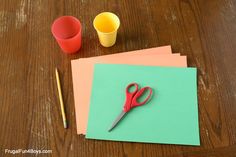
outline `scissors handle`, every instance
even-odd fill
[[[144,105],[150,98],[152,94],[152,88],[151,88],[147,86],[148,87],[141,88],[135,95],[132,100],[132,102],[131,106],[134,107]],[[144,101],[140,102],[138,102],[138,98],[142,96],[147,89],[149,92],[148,96],[146,97]]]
[[[133,83],[129,84],[126,88],[126,94],[131,95],[129,96],[133,96],[137,93],[138,89],[139,88],[137,83]],[[135,87],[134,91],[129,91],[132,89],[130,88],[134,86]]]
[[[150,87],[146,87],[142,88],[139,90],[138,88],[138,84],[136,83],[132,83],[128,85],[126,89],[126,99],[123,110],[125,112],[127,112],[134,107],[144,105],[150,98],[152,94],[152,89]],[[149,92],[148,96],[147,96],[143,102],[138,102],[138,98],[142,96],[147,89]],[[134,88],[136,89],[132,92],[129,91],[132,86],[136,87]]]

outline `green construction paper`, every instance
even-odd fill
[[[88,125],[87,129],[86,138],[93,139],[136,142],[173,144],[190,145],[200,145],[198,115],[197,90],[197,83],[196,68],[183,68],[167,67],[145,66],[122,65],[110,64],[96,64],[94,70],[94,74],[92,92],[90,103],[90,108]],[[125,92],[126,86],[133,82],[139,83],[140,87],[148,86],[152,87],[154,93],[151,100],[146,104],[142,106],[134,108],[129,112],[111,132],[107,132],[110,126],[122,110],[125,99]]]

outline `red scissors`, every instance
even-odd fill
[[[148,87],[144,87],[139,90],[139,87],[137,83],[130,83],[126,88],[126,100],[122,111],[115,120],[112,125],[108,131],[110,132],[118,123],[131,109],[135,107],[144,105],[150,98],[152,94],[152,88]],[[138,98],[142,96],[147,89],[149,92],[148,96],[146,98],[143,102],[138,102]],[[135,87],[135,90],[132,92],[128,91],[133,87]]]

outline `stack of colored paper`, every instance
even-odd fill
[[[75,103],[77,134],[86,134],[86,138],[95,139],[121,141],[155,143],[177,144],[190,145],[200,145],[198,118],[197,89],[197,81],[196,68],[187,68],[187,61],[186,56],[180,56],[180,54],[172,54],[170,46],[153,48],[127,52],[103,56],[72,60],[72,70],[74,94]],[[123,107],[125,99],[125,87],[132,82],[136,82],[142,86],[151,86],[154,92],[151,102],[140,107],[134,108],[120,123],[112,132],[107,131],[116,117],[121,111]]]

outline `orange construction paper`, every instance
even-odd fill
[[[149,55],[156,54],[154,55],[159,54],[172,54],[171,46],[170,45],[168,46],[164,46],[151,48],[138,50],[131,51],[119,53],[106,55],[99,56],[93,57],[89,57],[92,58],[99,58],[110,57],[114,58],[112,57],[125,56],[141,55]]]
[[[93,66],[95,63],[126,64],[144,65],[167,66],[173,66],[186,67],[187,65],[186,56],[179,56],[179,54],[175,54],[171,55],[171,49],[167,46],[168,47],[155,48],[135,51],[124,53],[95,57],[72,60],[72,71],[74,94],[76,115],[77,131],[78,134],[86,134],[87,123],[88,119],[89,105],[93,74]]]

